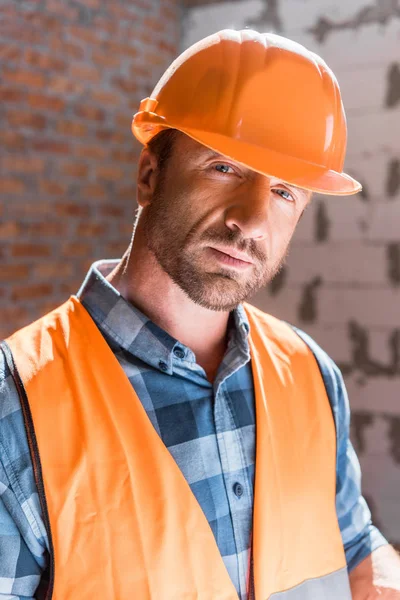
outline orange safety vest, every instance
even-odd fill
[[[40,320],[17,332],[7,340],[8,358],[18,385],[38,489],[50,542],[51,582],[47,599],[66,600],[237,600],[238,596],[224,564],[211,529],[184,476],[154,428],[129,381],[97,327],[78,299],[74,297]],[[319,368],[309,348],[289,326],[251,306],[244,305],[250,324],[250,345],[255,392],[257,434],[253,542],[255,600],[274,598],[289,600],[351,600],[345,556],[335,508],[336,468],[336,438],[333,416]]]

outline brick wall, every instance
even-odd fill
[[[88,266],[94,259],[119,256],[129,243],[135,207],[135,164],[140,148],[130,132],[131,119],[141,100],[149,94],[158,78],[177,53],[180,30],[180,8],[177,0],[2,0],[0,8],[0,107],[1,129],[0,160],[1,197],[0,204],[0,337],[33,320],[77,291]]]
[[[185,0],[183,48],[212,32],[227,27],[242,28],[248,26],[262,31],[273,31],[294,39],[320,54],[334,70],[340,82],[348,119],[349,139],[346,169],[364,184],[364,191],[356,197],[330,198],[317,195],[299,226],[286,267],[269,288],[256,296],[252,301],[265,310],[296,324],[310,333],[332,356],[342,368],[348,387],[353,414],[352,435],[362,466],[364,492],[374,513],[375,521],[393,542],[400,543],[400,183],[400,62],[399,47],[400,3],[381,0],[352,0],[348,2],[333,0],[252,0],[220,1]],[[289,85],[280,93],[291,93]]]

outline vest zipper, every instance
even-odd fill
[[[33,467],[34,475],[46,530],[48,536],[49,546],[50,577],[45,600],[51,600],[53,595],[54,583],[54,551],[50,526],[50,522],[44,488],[41,464],[31,411],[25,388],[21,379],[11,351],[7,343],[2,340],[0,347],[5,357],[7,365],[13,378],[19,397],[21,405],[31,458]]]

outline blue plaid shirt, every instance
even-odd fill
[[[255,427],[254,394],[248,341],[249,325],[241,305],[230,314],[228,332],[228,346],[214,382],[210,383],[192,351],[152,322],[142,313],[124,300],[104,278],[116,262],[102,261],[93,265],[78,295],[101,331],[128,377],[155,428],[182,471],[207,518],[230,576],[241,599],[245,599],[251,535],[255,454]],[[19,400],[11,377],[0,353],[0,600],[20,598],[24,600],[44,597],[48,559],[48,540],[43,522]],[[305,333],[297,332],[309,344],[319,363],[331,403],[336,423],[338,444],[337,459],[337,514],[350,570],[374,549],[388,542],[370,522],[370,513],[360,491],[360,467],[349,440],[349,408],[345,388],[338,369],[325,353]]]

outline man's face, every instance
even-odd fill
[[[213,151],[180,133],[175,140],[172,152],[149,205],[145,207],[141,216],[147,245],[162,268],[193,302],[211,310],[230,311],[270,281],[283,263],[289,243],[299,219],[310,198],[310,193],[277,179],[258,174],[236,162]]]

